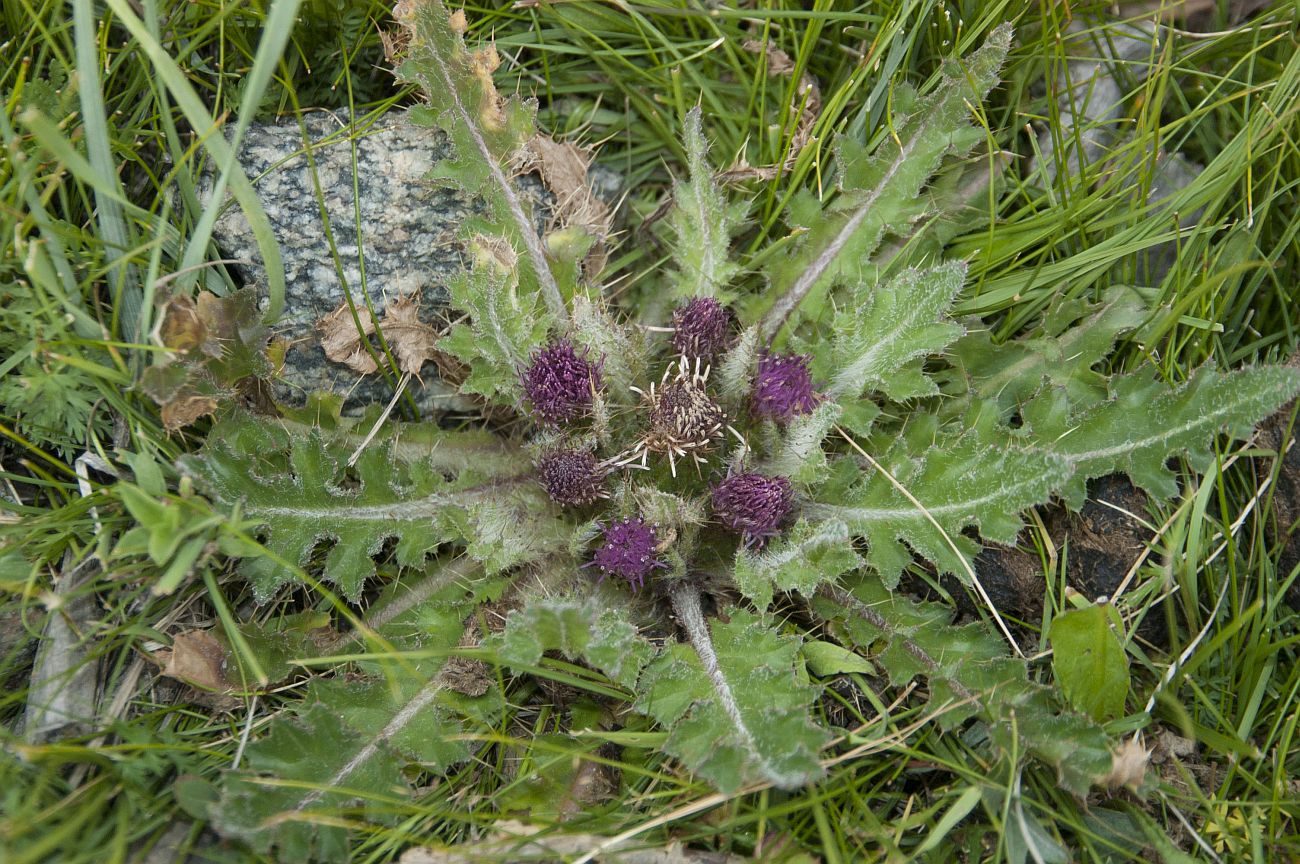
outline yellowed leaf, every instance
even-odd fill
[[[1128,737],[1112,752],[1113,760],[1111,772],[1102,779],[1101,784],[1107,788],[1115,789],[1125,787],[1135,791],[1140,787],[1144,780],[1151,753],[1147,748],[1134,739]]]

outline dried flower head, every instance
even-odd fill
[[[771,477],[752,472],[731,475],[713,488],[711,498],[713,511],[722,524],[732,531],[741,534],[746,545],[762,545],[767,538],[776,534],[781,523],[790,512],[793,501],[793,491],[789,480],[781,476]]]
[[[590,452],[564,448],[551,451],[542,456],[538,464],[539,480],[551,500],[563,506],[585,506],[608,496],[603,484],[609,470]]]
[[[633,388],[643,396],[648,408],[650,429],[621,463],[626,464],[639,460],[643,466],[647,464],[649,452],[662,453],[668,456],[673,476],[676,476],[676,459],[689,457],[702,464],[713,443],[728,428],[726,414],[706,390],[708,370],[701,371],[699,360],[693,366],[683,357],[667,368],[658,387],[652,384],[648,392]]]
[[[594,393],[600,389],[602,383],[599,367],[587,360],[585,354],[579,355],[568,340],[558,340],[533,354],[529,367],[523,372],[522,383],[525,394],[535,412],[546,423],[555,424],[571,420],[585,411],[593,402]]]
[[[602,545],[597,549],[591,562],[583,566],[599,568],[602,580],[606,575],[614,574],[639,589],[654,569],[668,567],[665,563],[657,558],[659,538],[656,528],[639,517],[626,517],[604,527]]]
[[[811,412],[820,400],[813,387],[808,365],[810,358],[806,355],[764,353],[760,358],[752,399],[752,410],[756,415],[781,421],[788,420],[796,415]]]
[[[691,360],[699,359],[708,360],[727,348],[731,336],[732,316],[729,310],[714,298],[703,297],[690,300],[675,310],[672,319],[674,332],[672,342],[675,352]]]

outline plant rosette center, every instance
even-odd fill
[[[671,348],[675,356],[656,383],[629,387],[638,400],[626,414],[631,420],[617,427],[610,440],[631,442],[607,455],[596,453],[589,440],[577,438],[604,383],[600,372],[604,358],[591,358],[563,338],[534,353],[529,367],[521,373],[522,389],[538,424],[565,433],[564,442],[545,451],[536,462],[537,480],[551,501],[563,508],[587,511],[611,500],[610,481],[618,473],[633,490],[653,489],[670,495],[669,500],[694,500],[707,515],[704,542],[755,549],[778,536],[796,508],[796,493],[790,478],[744,467],[754,454],[740,425],[775,421],[780,425],[814,409],[820,399],[813,386],[806,356],[763,353],[757,360],[751,392],[731,416],[710,388],[710,361],[728,350],[735,316],[713,298],[696,298],[680,306],[673,314]],[[598,580],[614,575],[639,591],[655,573],[669,568],[662,554],[679,533],[672,513],[657,512],[658,522],[632,502],[646,496],[634,493],[608,505],[596,524],[599,536],[584,568],[595,570]],[[727,471],[715,460],[729,440],[734,444]]]

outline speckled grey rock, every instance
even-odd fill
[[[305,119],[310,161],[297,120],[252,125],[240,150],[239,160],[253,183],[278,239],[286,275],[286,309],[276,328],[293,343],[275,396],[282,401],[297,405],[313,390],[330,390],[347,395],[345,410],[351,413],[391,398],[391,389],[378,374],[362,377],[345,366],[329,361],[320,347],[316,321],[343,304],[349,291],[358,307],[364,306],[363,287],[381,318],[388,302],[418,291],[422,298],[421,319],[435,322],[446,299],[446,282],[466,264],[458,237],[460,225],[479,208],[459,190],[425,179],[433,165],[451,154],[445,134],[410,123],[404,112],[391,112],[370,125],[351,126],[346,114],[313,113]],[[213,238],[223,257],[249,262],[233,266],[238,277],[265,293],[266,273],[249,224],[238,206],[228,206],[217,222]],[[421,374],[425,385],[412,389],[422,413],[463,408],[438,379],[434,364],[426,364]],[[522,193],[543,205],[535,209],[541,231],[549,196],[534,176],[518,178]],[[206,207],[211,196],[211,175],[201,184],[200,195]],[[338,261],[329,247],[331,234]],[[321,218],[320,198],[328,220]]]

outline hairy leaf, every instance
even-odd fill
[[[746,210],[744,203],[727,201],[716,184],[707,157],[707,144],[701,128],[701,112],[698,106],[687,113],[684,136],[690,180],[675,187],[675,207],[670,220],[678,242],[675,260],[679,269],[674,290],[678,297],[719,297],[726,301],[725,287],[740,268],[729,256],[731,236],[738,228]]]
[[[1052,386],[1064,388],[1073,404],[1087,405],[1105,398],[1107,378],[1093,368],[1109,355],[1118,336],[1140,326],[1146,314],[1145,304],[1130,288],[1118,287],[1112,289],[1096,304],[1073,300],[1061,302],[1047,311],[1041,324],[1024,337],[998,344],[994,343],[986,329],[974,330],[953,344],[950,351],[958,367],[965,372],[972,390],[982,397],[994,399],[1003,410],[1017,407],[1037,392],[1045,380]]]
[[[900,439],[878,460],[919,503],[913,503],[879,471],[866,471],[862,480],[831,501],[823,499],[804,505],[804,515],[812,520],[833,519],[845,523],[853,534],[867,538],[869,547],[866,559],[892,588],[915,552],[938,565],[942,571],[964,577],[968,574],[953,546],[970,562],[979,546],[962,532],[969,527],[978,527],[982,536],[995,542],[1012,543],[1021,526],[1020,512],[1031,506],[1045,502],[1071,475],[1067,460],[1046,452],[1001,446],[970,433],[958,438],[923,439],[914,434]]]
[[[1174,474],[1165,464],[1170,455],[1185,454],[1194,470],[1204,471],[1213,463],[1212,437],[1220,431],[1241,439],[1249,435],[1254,424],[1300,393],[1300,370],[1284,368],[1247,368],[1225,373],[1202,366],[1185,384],[1171,390],[1145,372],[1119,377],[1112,382],[1112,398],[1072,415],[1067,395],[1059,390],[1046,391],[1028,404],[1023,411],[1030,441],[1067,460],[1073,474],[1061,493],[1071,508],[1078,509],[1086,499],[1086,483],[1089,479],[1121,471],[1154,497],[1168,498],[1178,493]]]
[[[868,389],[879,391],[896,400],[936,393],[935,385],[914,370],[905,368],[913,359],[938,353],[964,332],[961,326],[946,318],[966,277],[963,262],[949,262],[926,270],[909,269],[868,291],[859,290],[847,306],[834,317],[834,336],[823,350],[815,350],[814,373],[819,380],[827,380],[826,395],[835,399],[856,397]]]
[[[440,0],[423,0],[401,7],[410,13],[402,22],[411,38],[401,75],[420,84],[429,105],[411,113],[414,120],[443,129],[449,135],[457,157],[441,162],[434,170],[435,178],[454,181],[480,200],[488,211],[487,220],[511,247],[525,249],[521,268],[527,272],[521,281],[530,286],[536,285],[551,316],[560,321],[568,319],[564,298],[552,272],[527,200],[520,195],[511,178],[510,163],[535,133],[535,103],[500,96],[491,77],[501,59],[492,45],[473,51],[467,49],[462,38],[467,26],[464,12],[449,13]]]
[[[836,147],[839,162],[838,197],[826,208],[807,195],[793,206],[791,218],[806,229],[792,255],[777,261],[771,269],[771,281],[776,300],[761,324],[765,337],[773,338],[803,301],[812,294],[824,292],[835,281],[854,281],[867,266],[885,230],[900,228],[917,215],[917,195],[947,154],[965,152],[981,139],[970,123],[971,106],[979,104],[995,82],[1011,41],[1012,27],[1006,24],[991,32],[984,46],[958,67],[949,68],[937,90],[920,100],[903,91],[898,94],[895,120],[873,153],[868,154],[861,143],[841,137]]]
[[[375,567],[371,559],[391,538],[396,540],[394,555],[401,566],[417,566],[438,544],[463,537],[451,516],[487,498],[497,496],[514,484],[508,480],[479,483],[469,471],[449,480],[426,460],[405,461],[394,458],[391,442],[382,439],[365,448],[351,470],[346,467],[349,449],[314,429],[293,437],[276,425],[238,416],[214,429],[201,453],[180,459],[180,469],[195,480],[213,500],[229,507],[239,506],[246,522],[264,526],[267,557],[247,559],[244,566],[258,599],[264,602],[278,587],[294,579],[294,571],[278,561],[304,567],[321,541],[333,541],[325,558],[323,579],[337,586],[348,598],[356,598]]]
[[[637,708],[670,730],[665,749],[696,773],[728,793],[751,781],[767,780],[782,788],[794,788],[822,775],[818,754],[829,735],[813,723],[808,713],[816,692],[806,679],[798,638],[779,634],[766,618],[736,608],[729,612],[729,620],[716,620],[706,626],[694,588],[675,590],[673,599],[680,623],[690,637],[690,644],[671,644],[648,666],[640,681]]]
[[[555,650],[572,659],[585,661],[621,686],[633,688],[644,667],[655,654],[655,647],[642,636],[624,612],[594,597],[582,600],[572,599],[539,601],[511,614],[498,642],[498,656],[505,665],[535,666],[545,651]]]
[[[772,543],[760,552],[742,549],[737,553],[733,578],[737,588],[761,610],[770,606],[775,591],[797,591],[806,596],[812,596],[818,586],[858,567],[862,562],[852,546],[852,536],[847,525],[838,519],[829,519],[813,522],[801,518],[781,540]]]
[[[834,427],[842,412],[841,406],[833,402],[827,401],[820,404],[811,412],[794,418],[784,430],[778,447],[766,467],[771,474],[784,475],[799,483],[814,483],[825,473],[826,458],[822,448],[822,442]]]
[[[464,722],[483,723],[500,705],[495,694],[475,699],[457,694],[439,675],[447,650],[457,646],[464,631],[462,622],[491,586],[462,564],[438,564],[415,586],[393,588],[376,606],[372,618],[376,635],[395,649],[422,650],[422,656],[368,663],[361,675],[321,680],[311,686],[304,701],[289,712],[274,717],[266,734],[248,746],[243,766],[223,776],[221,798],[212,805],[213,824],[223,836],[239,838],[261,853],[276,851],[277,860],[349,861],[347,833],[338,812],[371,802],[382,808],[395,790],[409,787],[408,764],[439,772],[469,757],[468,745],[461,737]],[[337,644],[338,648],[354,647],[352,640]]]
[[[813,606],[850,643],[869,650],[895,686],[903,686],[918,676],[928,681],[930,708],[942,710],[937,719],[943,729],[953,729],[974,714],[988,724],[989,738],[1001,756],[1026,751],[1056,769],[1063,786],[1080,797],[1109,772],[1113,761],[1105,731],[1083,716],[1061,709],[1051,690],[1028,680],[1025,662],[1008,656],[1003,641],[981,623],[952,626],[950,608],[936,603],[914,603],[886,589],[878,579],[868,577],[850,589],[824,587]]]
[[[476,247],[476,264],[471,272],[454,277],[449,285],[451,303],[468,315],[468,320],[458,322],[438,346],[464,363],[470,373],[460,386],[461,391],[516,404],[521,398],[520,372],[528,363],[530,352],[545,342],[551,321],[541,308],[536,293],[520,289],[515,269],[515,258],[500,244],[481,242]]]

